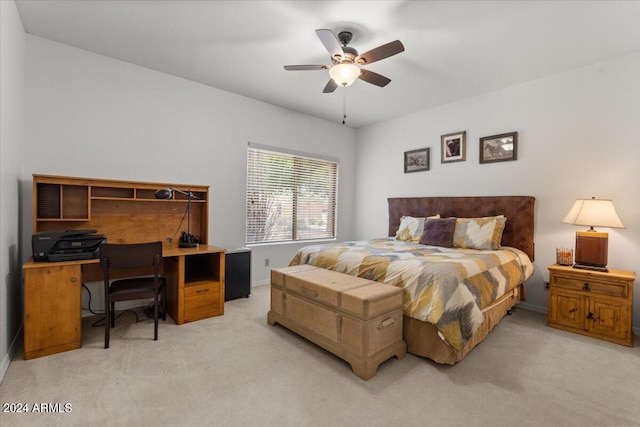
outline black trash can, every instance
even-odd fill
[[[225,301],[236,299],[249,296],[251,292],[251,250],[248,248],[226,249],[225,256]]]

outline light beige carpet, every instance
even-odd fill
[[[640,347],[629,348],[545,327],[545,315],[520,309],[504,319],[466,359],[454,366],[442,366],[410,354],[402,360],[391,359],[380,366],[376,376],[366,382],[355,376],[345,362],[279,326],[270,326],[265,322],[269,304],[268,286],[255,287],[250,298],[227,302],[224,316],[178,326],[169,320],[160,324],[159,341],[153,342],[153,323],[149,320],[136,324],[131,313],[120,318],[112,335],[110,350],[103,349],[103,329],[89,326],[95,318],[84,320],[83,348],[25,362],[20,353],[15,356],[0,387],[0,398],[4,410],[8,403],[28,404],[43,403],[72,410],[65,413],[0,413],[1,427],[26,426],[402,426],[640,426]]]

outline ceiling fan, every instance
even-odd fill
[[[352,38],[352,33],[348,31],[341,31],[337,37],[330,29],[317,29],[316,33],[331,56],[332,65],[290,65],[284,66],[284,70],[329,70],[330,79],[324,88],[323,93],[333,93],[338,86],[350,86],[357,78],[380,87],[387,86],[391,79],[361,67],[397,54],[404,51],[404,45],[398,40],[385,44],[360,54],[353,48],[348,45]]]

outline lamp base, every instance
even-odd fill
[[[601,272],[608,272],[608,268],[601,266],[594,266],[582,264],[575,263],[572,268],[589,270]]]
[[[607,271],[606,267],[608,263],[608,233],[604,232],[590,231],[576,231],[575,264],[583,267],[578,267],[592,270],[603,271]]]

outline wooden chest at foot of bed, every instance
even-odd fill
[[[403,296],[400,288],[308,265],[303,265],[271,270],[271,309],[268,314],[268,323],[272,325],[277,323],[293,331],[350,363],[354,373],[361,378],[367,380],[375,374],[380,363],[394,356],[401,360],[406,354],[406,345],[402,338],[402,310]]]

